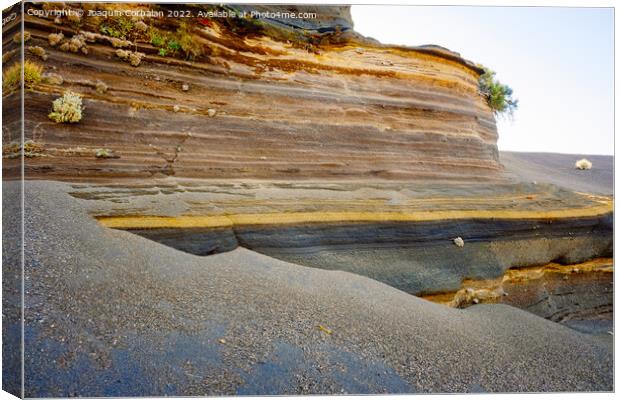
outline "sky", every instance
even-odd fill
[[[580,154],[613,154],[614,126],[614,53],[613,10],[609,8],[492,7],[418,6],[388,6],[354,5],[352,11],[355,30],[364,35],[372,37],[384,43],[413,46],[427,44],[436,44],[460,53],[465,58],[495,70],[497,79],[513,88],[520,105],[512,120],[499,118],[498,122],[499,150],[549,152]]]

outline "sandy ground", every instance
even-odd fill
[[[242,249],[207,257],[190,255],[126,232],[104,228],[87,214],[87,201],[67,196],[68,185],[49,182],[28,182],[26,189],[26,356],[26,396],[101,396],[312,393],[377,393],[613,390],[612,336],[584,334],[512,307],[500,305],[481,305],[462,310],[452,309],[420,299],[368,278],[349,273],[306,268]],[[17,201],[14,184],[4,183],[4,199]],[[4,254],[4,265],[12,263],[11,254]]]
[[[500,160],[508,172],[519,180],[530,182],[534,181],[550,183],[576,191],[608,195],[613,194],[613,156],[585,155],[550,153],[533,153],[507,152],[500,152]],[[592,162],[593,166],[591,170],[577,170],[574,162],[585,157]]]

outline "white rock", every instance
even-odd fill
[[[461,237],[457,237],[453,239],[453,242],[456,246],[461,248],[464,247],[464,241]]]
[[[207,110],[207,113],[209,117],[214,117],[216,114],[217,113],[215,109],[210,108],[210,109]]]

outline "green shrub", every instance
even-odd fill
[[[175,55],[182,50],[182,46],[177,39],[175,33],[171,36],[165,34],[155,28],[150,28],[149,33],[150,43],[158,49],[158,55],[164,57],[168,55]]]
[[[119,16],[121,17],[111,18],[104,23],[100,27],[100,32],[104,34],[115,38],[126,39],[131,31],[134,29],[134,23],[129,17]]]
[[[63,95],[63,96],[57,99],[52,102],[52,111],[48,116],[49,118],[58,123],[75,123],[80,121],[82,117],[82,99],[80,95],[67,90]]]
[[[518,100],[512,98],[513,91],[509,86],[502,83],[495,79],[495,72],[483,66],[484,72],[479,79],[479,87],[480,91],[485,98],[489,106],[496,115],[506,115],[511,116],[518,106]]]
[[[167,44],[168,51],[169,50],[173,52],[176,52],[180,50],[181,50],[181,44],[177,41],[174,39],[170,39]]]
[[[151,44],[156,47],[164,47],[166,43],[166,38],[164,34],[160,33],[157,29],[153,28],[152,27],[149,31],[149,36]]]

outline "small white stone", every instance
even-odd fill
[[[188,84],[183,84],[182,86],[182,90],[185,91],[189,91],[190,88]]]
[[[179,112],[180,110],[180,106],[176,105],[174,105],[173,110],[175,112]]]
[[[456,246],[461,248],[464,247],[464,241],[461,237],[457,237],[453,239],[453,242]]]
[[[474,297],[473,302],[474,304],[478,304],[479,303],[479,299],[475,298]]]
[[[210,109],[207,110],[207,113],[209,117],[214,117],[216,114],[217,113],[215,109],[210,108]]]

